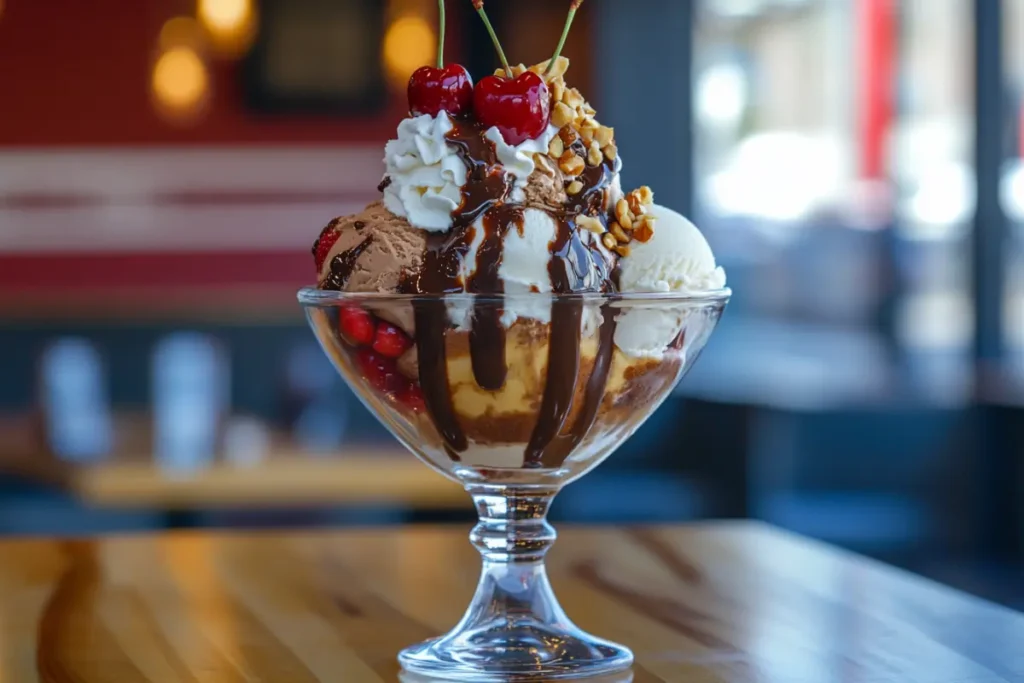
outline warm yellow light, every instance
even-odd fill
[[[161,51],[167,51],[179,47],[187,47],[197,50],[201,49],[204,43],[204,39],[201,27],[192,17],[184,16],[179,16],[166,21],[159,32],[159,47]]]
[[[238,53],[247,48],[254,37],[256,25],[256,15],[253,0],[198,0],[197,17],[209,34],[214,45],[223,51]]]
[[[209,86],[209,77],[206,66],[196,51],[188,47],[181,46],[169,49],[161,55],[154,66],[152,76],[152,90],[157,103],[163,112],[178,117],[195,114],[207,97]]]
[[[395,87],[401,89],[405,87],[413,71],[422,66],[435,64],[436,58],[436,35],[430,23],[424,17],[407,15],[395,19],[389,26],[385,35],[383,46],[384,63],[389,78]]]

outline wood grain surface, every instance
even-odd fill
[[[400,673],[395,657],[401,647],[442,632],[457,622],[474,588],[480,561],[463,528],[420,528],[277,534],[187,533],[147,537],[0,542],[0,683],[237,683],[366,682],[412,680]],[[548,561],[552,582],[566,609],[582,628],[633,647],[638,661],[630,674],[601,680],[688,683],[819,683],[844,682],[954,683],[1024,681],[1024,616],[896,570],[756,524],[733,523],[650,529],[565,528]]]

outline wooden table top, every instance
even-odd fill
[[[476,583],[480,560],[460,527],[273,534],[196,533],[89,540],[31,540],[0,543],[0,679],[3,683],[352,682],[399,681],[396,653],[404,646],[447,630],[459,619]],[[638,661],[630,675],[601,680],[688,683],[828,683],[832,682],[971,683],[1024,680],[1024,616],[888,567],[755,523],[721,523],[648,529],[566,528],[548,558],[553,585],[568,613],[582,628],[633,647]]]

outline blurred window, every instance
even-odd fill
[[[1005,127],[1007,159],[1003,176],[1002,199],[1010,230],[1011,247],[1008,251],[1004,321],[1004,338],[1011,363],[1018,373],[1024,372],[1024,0],[1004,0],[1004,39],[1006,86],[1005,95],[1007,118]]]
[[[964,354],[969,347],[972,331],[969,243],[974,204],[972,3],[961,0],[701,0],[698,5],[694,65],[696,213],[738,293],[732,312],[770,321],[865,331],[892,346],[914,353]]]

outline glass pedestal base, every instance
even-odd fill
[[[500,487],[470,488],[481,520],[469,537],[484,558],[483,569],[474,598],[460,623],[449,634],[403,650],[398,659],[407,672],[437,679],[467,681],[503,681],[525,678],[578,678],[599,676],[628,669],[634,657],[627,648],[591,636],[577,628],[567,617],[553,594],[545,569],[544,556],[555,540],[555,532],[545,518],[554,490],[517,490]]]
[[[457,630],[446,636],[411,647],[401,652],[399,660],[403,668],[409,672],[436,679],[480,682],[538,678],[547,679],[592,677],[629,669],[634,659],[629,649],[590,636],[574,628],[562,629],[531,621],[518,623],[496,623],[469,630]]]

